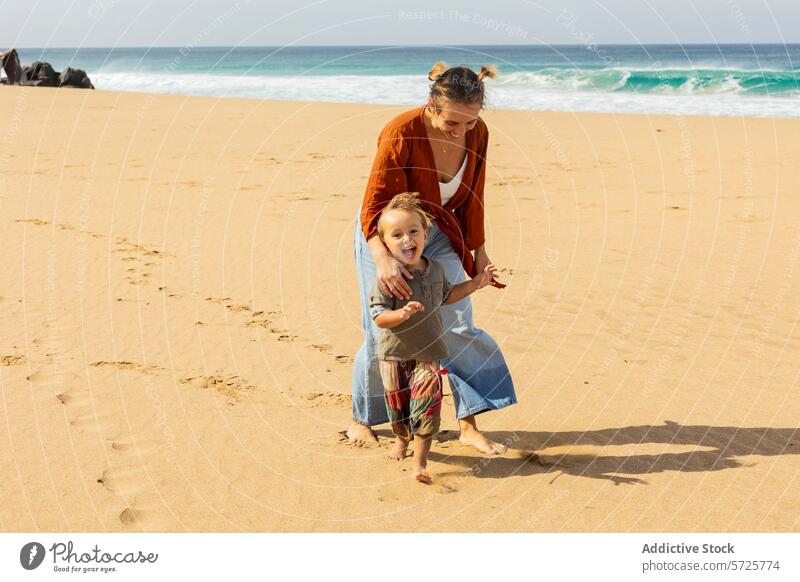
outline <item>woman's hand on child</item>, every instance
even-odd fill
[[[410,298],[412,293],[411,289],[404,277],[414,279],[402,263],[390,255],[386,255],[375,260],[376,266],[376,277],[383,291],[386,295],[406,300]]]
[[[408,319],[415,313],[419,312],[424,311],[424,306],[419,302],[415,301],[411,301],[402,308],[402,315],[404,319]]]
[[[476,289],[480,289],[492,283],[497,271],[496,267],[491,263],[484,268],[482,272],[477,275],[473,280],[477,280],[478,281]]]

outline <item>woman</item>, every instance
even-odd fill
[[[478,74],[465,67],[448,67],[439,61],[428,74],[432,84],[427,105],[401,114],[386,125],[378,139],[378,149],[362,203],[355,235],[355,257],[360,286],[364,343],[356,356],[352,386],[353,422],[346,432],[349,441],[357,443],[376,440],[370,427],[388,422],[376,356],[377,328],[369,315],[369,292],[376,279],[387,295],[410,298],[410,288],[404,279],[413,277],[387,250],[376,234],[377,215],[394,195],[405,191],[418,192],[425,208],[434,218],[424,255],[442,262],[452,283],[460,283],[480,272],[491,262],[485,250],[483,197],[489,131],[479,116],[484,104],[484,77],[495,77],[494,67],[482,67]],[[471,299],[467,298],[441,309],[450,356],[441,363],[447,368],[460,426],[460,441],[486,454],[502,454],[507,447],[489,439],[478,430],[474,416],[484,411],[502,408],[516,402],[512,379],[499,347],[487,333],[473,326]],[[493,280],[492,285],[501,288],[505,286]]]

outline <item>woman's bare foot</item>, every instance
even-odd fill
[[[459,420],[461,432],[459,440],[462,444],[474,447],[479,451],[487,455],[491,455],[495,456],[504,454],[507,450],[507,446],[489,439],[481,432],[477,428],[474,415]]]
[[[353,422],[345,433],[345,435],[348,441],[353,444],[361,445],[369,443],[378,443],[377,439],[374,433],[370,427],[356,422]]]
[[[408,441],[395,437],[394,443],[387,456],[391,460],[399,461],[404,460],[406,456],[408,445]]]

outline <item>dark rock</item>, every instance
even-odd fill
[[[2,84],[19,84],[29,86],[58,87],[71,87],[93,89],[95,88],[84,70],[68,68],[59,75],[48,62],[35,61],[31,66],[20,67],[17,52],[13,49],[0,53],[0,65],[5,69],[8,79]]]
[[[4,82],[11,85],[18,84],[22,79],[22,69],[17,51],[13,48],[0,53],[0,65],[5,72],[7,77]]]
[[[54,87],[58,86],[58,75],[49,63],[36,61],[30,67],[23,67],[23,78],[21,84],[28,85]]]
[[[72,87],[94,89],[94,87],[84,70],[68,68],[59,75],[59,86],[65,87]]]

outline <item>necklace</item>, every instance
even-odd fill
[[[445,132],[438,128],[433,125],[433,121],[426,116],[426,131],[428,123],[431,129],[441,134],[442,138],[438,140],[440,149],[442,153],[448,153],[448,141]],[[426,107],[426,111],[430,111],[430,109]]]
[[[440,129],[436,128],[441,135],[440,144],[441,152],[446,153],[450,150],[450,146],[451,146],[453,142],[451,142],[446,133]]]

